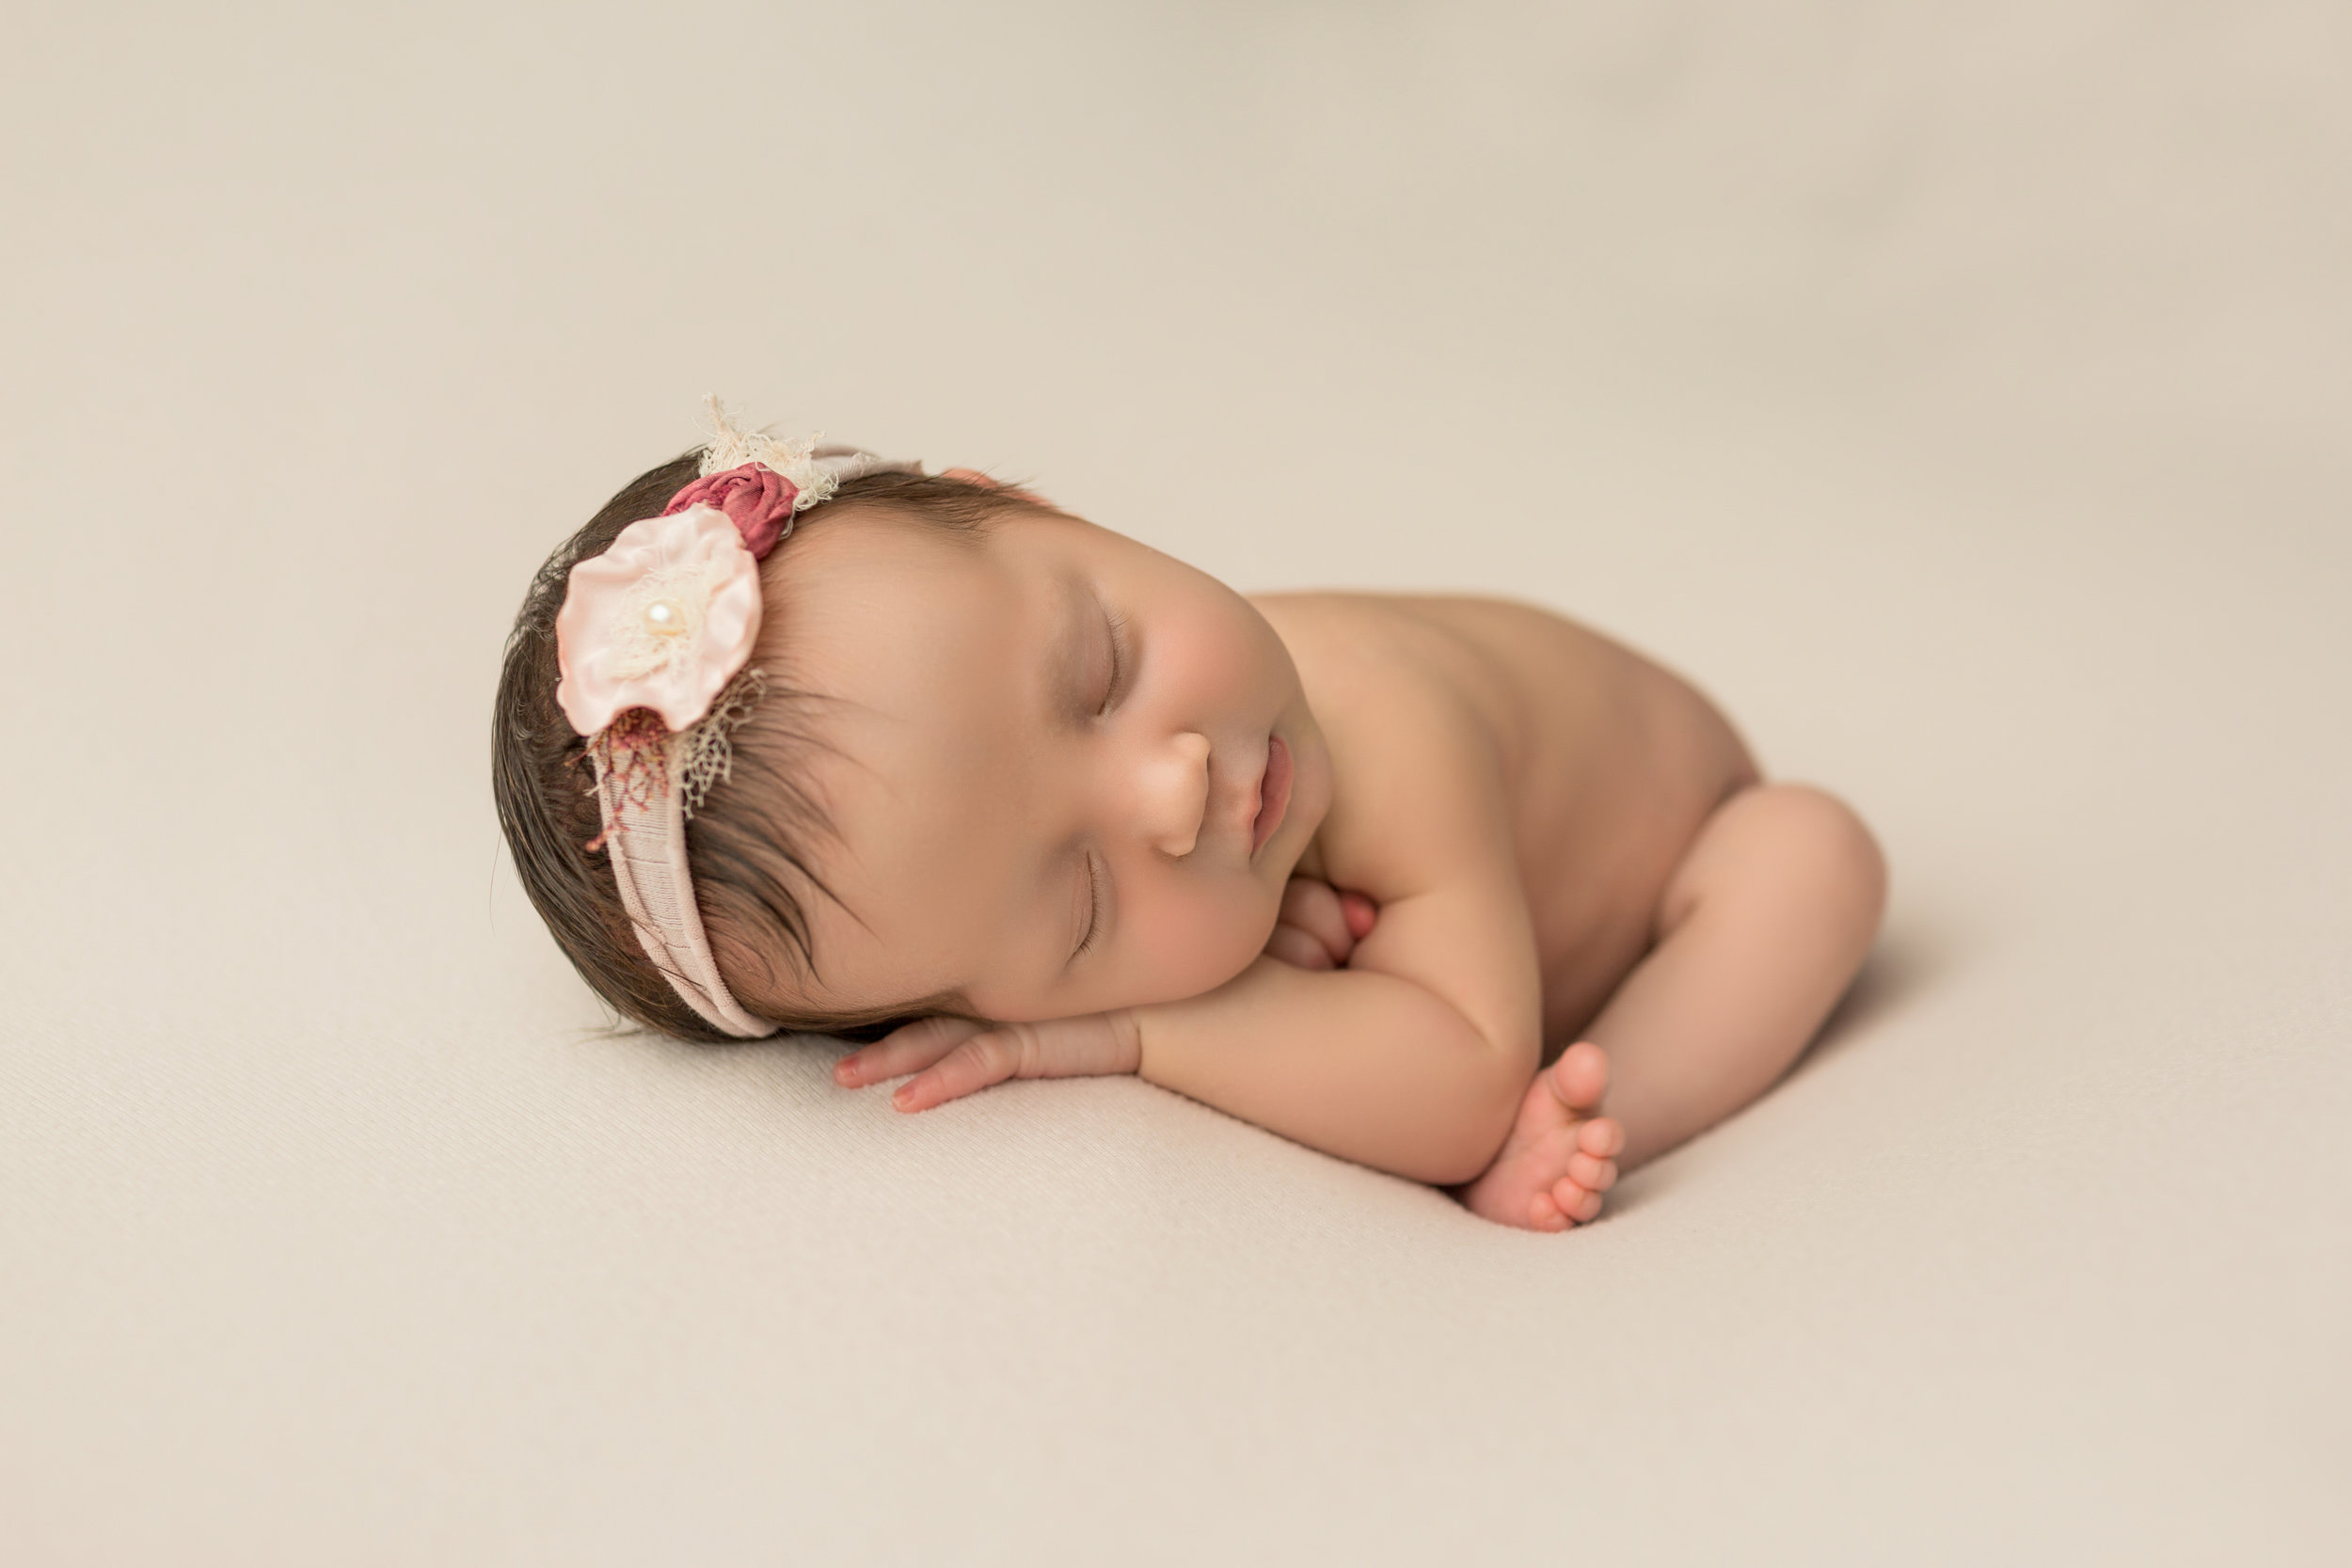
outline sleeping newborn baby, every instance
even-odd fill
[[[496,711],[497,802],[524,883],[567,955],[600,996],[641,1024],[693,1039],[821,1030],[866,1039],[834,1072],[850,1088],[903,1077],[892,1103],[917,1113],[1010,1078],[1132,1073],[1333,1155],[1444,1188],[1491,1221],[1554,1231],[1595,1218],[1619,1172],[1675,1147],[1761,1095],[1804,1049],[1863,961],[1884,901],[1883,861],[1856,815],[1819,788],[1764,782],[1732,726],[1687,682],[1613,641],[1540,610],[1497,600],[1338,594],[1241,594],[1166,555],[967,469],[934,476],[853,451],[738,432],[720,419],[716,440],[628,485],[538,575],[509,642]]]

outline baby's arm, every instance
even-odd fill
[[[1502,758],[1482,718],[1425,665],[1375,654],[1343,672],[1320,699],[1341,788],[1320,836],[1322,872],[1376,904],[1378,918],[1349,953],[1346,969],[1315,973],[1265,958],[1220,990],[1187,1002],[1138,1009],[1139,1072],[1148,1079],[1329,1153],[1430,1183],[1457,1183],[1477,1175],[1500,1147],[1541,1053],[1541,990],[1534,927],[1520,879]]]
[[[1376,927],[1355,948],[1345,971],[1311,972],[1263,957],[1226,988],[1187,1002],[1137,1009],[1140,1076],[1343,1159],[1435,1184],[1466,1181],[1493,1159],[1536,1063],[1540,1042],[1539,990],[1532,929],[1513,870],[1493,847],[1455,863],[1455,876],[1435,889],[1382,901]]]

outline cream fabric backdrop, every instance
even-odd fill
[[[0,907],[0,1533],[14,1562],[2341,1562],[2352,1559],[2351,831],[2346,828],[2352,560],[2352,22],[2332,3],[1666,4],[1582,6],[51,7],[13,13],[1,66],[0,518],[12,844]],[[687,445],[706,389],[762,419],[1009,474],[1244,585],[1438,586],[1529,594],[1638,641],[1718,693],[1778,772],[1832,782],[1883,831],[1898,880],[1885,942],[1828,1042],[1767,1102],[1628,1184],[1606,1224],[1566,1239],[1520,1236],[1132,1081],[1018,1085],[916,1120],[830,1087],[818,1044],[706,1051],[608,1037],[502,866],[485,786],[486,713],[499,642],[532,565],[624,478]]]

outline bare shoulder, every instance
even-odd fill
[[[1478,654],[1448,627],[1414,611],[1415,600],[1370,594],[1302,594],[1265,596],[1255,600],[1288,645],[1331,752],[1335,799],[1317,843],[1323,875],[1383,900],[1410,895],[1482,863],[1510,863],[1507,721],[1492,701],[1492,675]]]
[[[1455,630],[1424,612],[1429,601],[1400,595],[1327,593],[1260,595],[1252,600],[1283,638],[1305,680],[1343,703],[1359,694],[1439,696],[1472,675],[1463,657],[1468,650]]]
[[[1522,1086],[1540,1047],[1542,991],[1538,947],[1523,886],[1511,783],[1512,722],[1497,704],[1491,657],[1440,620],[1420,612],[1420,600],[1318,594],[1260,602],[1289,647],[1329,750],[1333,795],[1314,845],[1321,863],[1305,868],[1370,896],[1381,907],[1378,926],[1356,947],[1348,968],[1409,981],[1446,1001],[1504,1053]]]
[[[1513,599],[1464,595],[1302,593],[1254,596],[1253,601],[1291,644],[1295,658],[1335,674],[1355,665],[1392,673],[1406,663],[1427,677],[1453,685],[1474,702],[1501,695],[1535,673],[1549,689],[1565,677],[1597,685],[1646,661],[1631,651],[1549,609]]]
[[[1357,761],[1379,770],[1362,803],[1404,809],[1436,798],[1431,771],[1444,766],[1462,785],[1462,768],[1474,761],[1495,781],[1531,880],[1599,851],[1635,827],[1712,806],[1731,787],[1755,776],[1754,765],[1733,725],[1691,682],[1637,651],[1549,610],[1517,601],[1466,596],[1302,594],[1266,596],[1256,601],[1290,646],[1316,712],[1335,736],[1334,769]]]
[[[1516,782],[1536,768],[1557,784],[1560,766],[1598,742],[1620,742],[1616,730],[1660,719],[1705,724],[1713,711],[1689,684],[1642,655],[1554,611],[1527,603],[1492,597],[1352,594],[1299,594],[1264,596],[1255,601],[1284,638],[1313,697],[1320,691],[1343,708],[1369,702],[1385,717],[1392,704],[1409,695],[1431,701],[1486,732],[1508,778]]]

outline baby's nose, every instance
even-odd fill
[[[1202,735],[1186,731],[1170,737],[1143,765],[1140,781],[1143,831],[1152,847],[1175,858],[1189,854],[1196,846],[1208,801],[1210,741]]]

